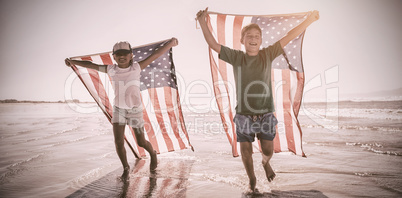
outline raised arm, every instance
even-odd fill
[[[178,40],[175,38],[171,38],[169,42],[157,50],[145,59],[137,63],[139,64],[141,69],[143,69],[153,62],[156,59],[162,55],[166,52],[171,48],[178,45]]]
[[[87,68],[96,70],[102,72],[107,73],[107,65],[102,65],[96,64],[90,61],[76,60],[72,60],[68,58],[65,59],[65,64],[70,67],[73,65],[78,65]]]
[[[204,9],[206,10],[200,10],[197,14],[197,20],[198,20],[202,30],[204,37],[210,48],[211,48],[219,54],[221,50],[221,46],[215,39],[207,26],[206,18],[208,10],[208,8]]]
[[[280,45],[281,43],[282,49],[284,47],[292,40],[302,33],[310,24],[319,19],[319,12],[316,10],[314,10],[309,17],[300,24],[290,31],[289,31],[287,35],[280,40]]]

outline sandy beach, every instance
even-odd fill
[[[401,101],[395,101],[372,103],[369,108],[365,102],[344,102],[339,104],[339,130],[332,131],[320,125],[301,111],[299,118],[303,131],[303,147],[306,154],[306,158],[287,153],[274,154],[271,163],[277,175],[274,181],[270,183],[266,180],[259,153],[254,154],[254,165],[257,178],[257,187],[261,193],[253,196],[246,194],[248,180],[241,159],[232,157],[231,150],[225,134],[190,123],[202,122],[207,126],[220,119],[216,113],[205,113],[199,114],[184,109],[184,114],[191,142],[196,152],[188,150],[159,154],[159,166],[155,174],[149,173],[149,157],[137,161],[132,153],[128,153],[131,169],[129,183],[125,184],[118,179],[122,171],[121,165],[115,153],[111,126],[102,113],[83,114],[73,111],[67,104],[49,103],[33,104],[29,103],[7,104],[0,104],[0,157],[0,197],[400,197],[402,193],[402,148]],[[325,111],[324,104],[315,103],[306,106],[307,110],[317,112]]]
[[[111,198],[163,197],[172,198],[280,197],[329,198],[369,197],[375,198],[402,197],[402,42],[402,0],[348,0],[326,1],[319,0],[289,1],[259,0],[255,1],[233,0],[228,1],[206,0],[169,0],[144,1],[136,0],[111,1],[1,0],[0,5],[0,47],[2,64],[0,74],[0,198]],[[248,194],[249,182],[241,157],[233,157],[231,144],[224,130],[218,109],[235,112],[235,106],[242,101],[247,109],[261,110],[269,107],[272,96],[279,122],[276,139],[287,140],[275,146],[285,149],[295,143],[299,155],[305,153],[305,157],[287,152],[275,153],[269,163],[277,175],[272,182],[267,182],[260,152],[254,152],[253,157],[258,193]],[[146,108],[145,119],[154,131],[147,134],[158,153],[158,167],[154,173],[149,171],[150,158],[148,154],[138,160],[126,143],[127,156],[130,167],[128,180],[123,182],[120,177],[123,172],[122,164],[116,152],[112,127],[105,115],[112,115],[112,105],[125,101],[129,108],[141,103]],[[133,81],[122,82],[109,67],[86,65],[100,72],[81,69],[75,71],[66,65],[66,59],[87,60],[100,65],[120,64],[122,72],[134,69]],[[126,68],[129,56],[118,58],[114,44],[125,41],[131,44],[133,62],[140,62],[141,71],[136,67]],[[250,22],[260,26],[260,31],[242,31]],[[198,13],[207,12],[207,29]],[[190,143],[194,148],[165,153],[165,151],[186,147]],[[236,115],[229,113],[223,118],[225,125]],[[227,49],[221,46],[246,52],[245,56]],[[127,142],[134,140],[130,133]],[[141,102],[137,93],[140,86]],[[106,111],[104,115],[97,103]],[[212,40],[206,29],[211,30]],[[300,128],[303,138],[298,137]],[[165,51],[167,44],[172,48]]]

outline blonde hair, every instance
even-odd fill
[[[257,29],[259,31],[260,35],[262,35],[262,31],[260,27],[256,24],[255,23],[251,23],[242,28],[241,33],[241,39],[242,41],[244,37],[246,33],[246,32],[252,29]]]

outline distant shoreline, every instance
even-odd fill
[[[10,99],[6,99],[4,100],[0,100],[0,103],[95,103],[93,102],[83,102],[76,99],[72,100],[60,101],[62,100],[56,101],[42,101],[26,100],[22,100]]]
[[[402,101],[401,97],[396,99],[385,100],[381,99],[355,99],[357,100],[352,99],[348,99],[336,101],[303,101],[303,103],[308,104],[316,104],[335,103],[360,103],[379,102],[397,102]],[[62,100],[56,101],[44,101],[26,100],[6,99],[4,100],[0,100],[0,104],[9,103],[7,104],[18,103],[95,103],[94,101],[90,102],[84,101],[79,101],[78,99],[61,101]],[[196,106],[203,105],[205,104],[193,104],[193,106]]]

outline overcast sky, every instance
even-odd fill
[[[309,1],[259,1],[249,0],[245,1],[233,0],[222,1],[218,0],[168,0],[148,1],[72,0],[59,1],[49,0],[1,0],[0,7],[0,53],[2,65],[0,67],[0,99],[39,100],[64,100],[65,81],[71,74],[72,70],[64,66],[64,58],[69,57],[110,51],[114,43],[125,40],[136,46],[175,37],[179,39],[179,45],[173,49],[174,62],[178,73],[183,77],[186,85],[196,80],[212,84],[206,44],[200,29],[196,29],[195,15],[198,11],[208,6],[209,10],[222,13],[263,15],[302,12],[318,10],[321,18],[308,28],[304,39],[303,56],[306,84],[319,77],[323,86],[311,90],[311,96],[316,95],[324,96],[328,88],[337,88],[340,94],[359,93],[395,89],[402,87],[402,65],[402,41],[400,37],[402,33],[402,0],[376,1],[372,0],[340,1],[313,0]],[[82,100],[92,100],[78,81],[73,84],[73,97]],[[334,65],[339,69],[337,81],[330,84],[325,84],[325,72],[329,70],[333,73]]]

